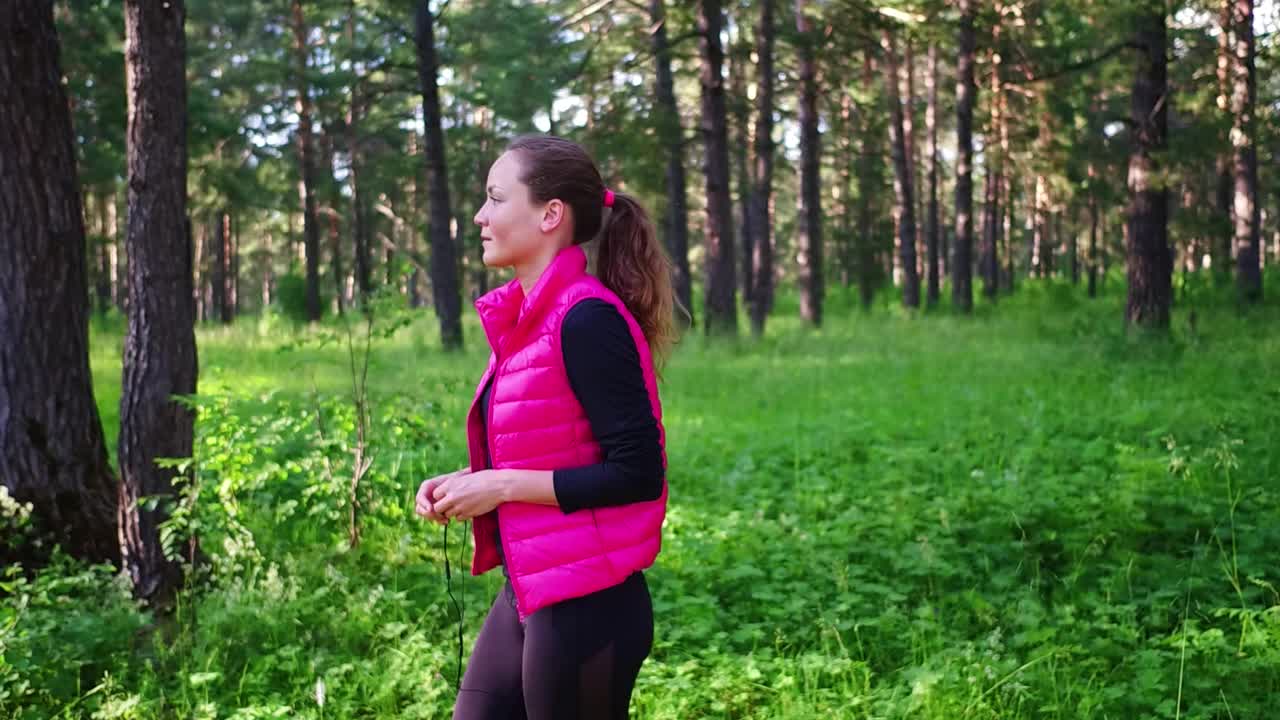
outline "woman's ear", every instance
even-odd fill
[[[563,201],[553,198],[545,204],[540,225],[541,232],[547,233],[552,232],[564,222],[566,217],[566,207]]]

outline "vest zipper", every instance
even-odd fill
[[[524,616],[521,607],[525,606],[524,599],[524,593],[519,583],[517,574],[511,565],[512,559],[507,533],[503,531],[501,525],[501,502],[495,509],[504,564],[516,598],[518,616],[523,620]],[[485,446],[490,468],[496,469],[490,438],[493,433],[493,407],[496,396],[497,382],[501,369],[501,360],[496,360],[494,374],[490,381],[488,403],[485,409],[486,419]]]

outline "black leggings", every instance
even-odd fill
[[[465,672],[452,717],[456,720],[627,720],[630,697],[638,673],[653,644],[653,617],[651,599],[643,573],[639,570],[619,584],[588,595],[559,602],[538,610],[520,624],[509,578],[496,597],[479,634]]]

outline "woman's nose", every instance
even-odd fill
[[[473,218],[473,222],[478,225],[484,226],[482,218],[483,208],[480,210],[478,210]]]

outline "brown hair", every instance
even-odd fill
[[[531,199],[539,204],[558,198],[571,208],[574,221],[574,244],[582,244],[600,235],[596,273],[602,283],[619,297],[642,329],[656,364],[660,365],[675,341],[674,307],[675,301],[671,280],[672,264],[658,240],[653,223],[643,206],[632,196],[615,191],[611,214],[605,223],[604,210],[605,185],[597,167],[583,147],[569,140],[549,135],[525,135],[516,138],[507,147],[507,152],[518,152],[522,170],[520,178],[529,188]]]

